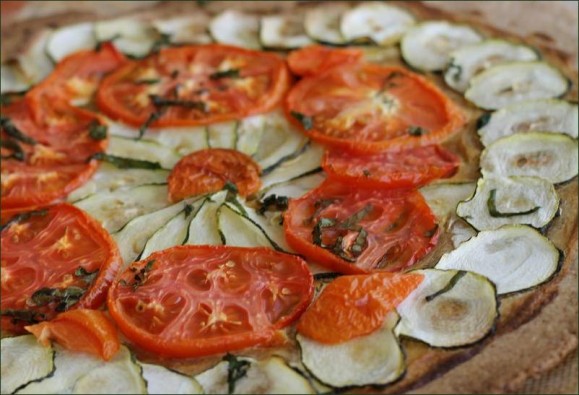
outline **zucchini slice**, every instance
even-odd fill
[[[180,160],[180,156],[172,149],[157,143],[158,142],[143,139],[137,140],[123,137],[111,136],[109,145],[107,149],[108,154],[125,158],[142,160],[154,163],[159,163],[162,168],[167,169],[172,169],[175,164]]]
[[[84,394],[97,392],[101,394],[118,394],[122,393],[135,394],[147,394],[147,385],[142,376],[142,371],[126,346],[122,346],[114,358],[107,362],[85,353],[67,351],[56,345],[55,368],[54,374],[40,381],[33,382],[18,391],[19,394],[56,394],[63,393]]]
[[[240,120],[237,132],[236,150],[253,157],[256,154],[265,131],[266,121],[270,114],[259,114]]]
[[[343,13],[347,11],[349,7],[343,4],[333,4],[332,7],[319,7],[313,8],[307,11],[304,17],[304,28],[308,36],[312,39],[319,42],[332,45],[343,45],[347,43],[347,41],[340,30],[340,19]]]
[[[200,207],[193,218],[190,222],[188,232],[187,239],[184,244],[193,244],[200,245],[204,244],[213,245],[221,245],[223,244],[218,225],[218,210],[225,200],[227,195],[227,191],[220,191],[203,199]]]
[[[385,46],[397,43],[408,29],[416,23],[415,18],[408,12],[400,8],[376,2],[366,2],[358,5],[352,9],[343,13],[340,24],[340,30],[344,38],[348,41],[370,40],[374,43]]]
[[[93,50],[97,44],[97,41],[95,36],[93,23],[89,22],[85,22],[73,25],[65,26],[54,31],[50,36],[47,43],[46,51],[49,57],[56,63],[63,59],[64,57],[80,50]]]
[[[558,69],[544,62],[511,62],[513,63],[500,64],[488,69],[472,79],[469,87],[465,93],[465,97],[471,102],[482,109],[491,110],[499,109],[508,105],[527,100],[556,98],[565,94],[569,88],[570,82]]]
[[[465,92],[469,85],[470,80],[476,75],[485,70],[497,64],[512,61],[535,61],[539,59],[539,55],[535,50],[530,47],[509,42],[504,40],[493,39],[491,40],[486,40],[478,44],[468,46],[454,51],[450,54],[451,60],[444,75],[444,79],[448,86],[459,92]]]
[[[0,341],[1,346],[0,375],[2,379],[0,382],[0,393],[5,394],[10,394],[32,382],[37,381],[52,374],[54,370],[54,351],[52,347],[46,347],[41,345],[33,335],[25,335],[16,337],[4,338]]]
[[[262,188],[267,188],[272,185],[296,179],[296,178],[318,172],[321,167],[321,163],[324,152],[324,148],[317,144],[311,142],[305,146],[305,150],[300,154],[295,156],[291,156],[283,162],[271,172],[262,177]]]
[[[531,227],[519,225],[507,225],[496,230],[484,231],[463,244],[455,250],[443,255],[436,267],[443,270],[454,269],[474,272],[486,277],[494,283],[499,295],[525,290],[546,282],[557,271],[560,254],[559,250],[543,235]]]
[[[169,205],[167,189],[167,184],[149,184],[128,188],[124,188],[111,192],[107,191],[99,192],[79,201],[75,202],[75,206],[85,211],[99,222],[110,233],[114,233],[123,227],[127,222],[136,217],[152,211],[158,210]]]
[[[439,71],[445,69],[450,62],[451,52],[460,48],[480,42],[482,39],[481,35],[470,27],[463,25],[452,24],[445,21],[432,21],[419,24],[408,30],[401,40],[401,52],[404,60],[411,66],[416,69],[426,71]]]
[[[98,42],[109,41],[113,41],[114,45],[122,52],[131,56],[138,57],[142,57],[146,55],[153,49],[155,42],[159,40],[159,35],[153,27],[149,23],[132,18],[120,18],[118,19],[108,20],[95,22],[94,27],[95,35]]]
[[[395,329],[397,335],[410,337],[424,342],[433,347],[458,347],[465,346],[478,342],[492,331],[498,317],[498,305],[495,287],[489,280],[482,276],[474,273],[454,270],[445,271],[433,269],[415,271],[424,275],[424,280],[397,308],[401,318]]]
[[[203,394],[204,392],[200,384],[192,377],[173,370],[171,370],[159,365],[150,364],[139,362],[142,368],[142,374],[147,383],[147,394]]]
[[[232,45],[252,49],[261,49],[259,38],[259,16],[249,14],[235,10],[227,10],[212,18],[209,25],[209,31],[214,40],[220,43]]]
[[[469,240],[477,234],[476,230],[462,219],[460,217],[455,219],[451,220],[447,226],[448,231],[450,232],[452,244],[456,248],[463,243],[468,240]]]
[[[12,62],[10,63],[5,63],[0,66],[0,93],[15,92],[21,92],[25,91],[30,88],[31,84],[21,68],[18,62]]]
[[[264,360],[259,360],[243,357],[238,357],[228,354],[223,360],[210,369],[196,376],[197,381],[201,384],[206,394],[312,394],[316,393],[306,378],[301,375],[293,369],[280,357],[274,356]],[[235,372],[238,374],[229,374]]]
[[[313,44],[313,40],[308,37],[303,26],[303,19],[301,15],[272,15],[270,16],[263,16],[260,21],[260,40],[263,47],[275,49],[291,49],[300,48],[308,45]]]
[[[195,14],[175,17],[167,19],[157,19],[151,22],[152,24],[159,34],[168,36],[171,43],[179,45],[182,44],[207,44],[213,41],[207,31],[208,25],[208,19],[206,15],[202,13],[197,13]]]
[[[279,197],[296,198],[300,197],[311,190],[316,188],[327,178],[321,169],[319,171],[312,173],[307,172],[303,175],[289,180],[273,184],[264,189],[259,192],[259,198],[261,202],[273,195],[275,195]]]
[[[227,122],[214,124],[207,126],[207,142],[208,148],[218,148],[235,149],[237,141],[237,136],[238,122]]]
[[[459,203],[457,207],[457,214],[478,230],[487,230],[496,229],[504,225],[513,224],[521,224],[530,225],[536,228],[540,228],[548,224],[557,214],[559,206],[559,198],[553,185],[549,181],[536,177],[511,176],[513,177],[494,177],[482,178],[478,180],[475,195],[468,200]]]
[[[546,99],[544,100],[532,100],[514,104],[503,108],[489,115],[484,116],[479,123],[485,123],[477,130],[483,144],[487,146],[499,139],[513,134],[530,132],[559,133],[566,134],[574,138],[578,138],[579,126],[579,106],[562,100]]]
[[[247,247],[273,247],[279,251],[280,247],[270,241],[264,230],[243,214],[238,211],[235,207],[228,203],[224,203],[218,210],[218,227],[223,244],[232,246]]]
[[[148,140],[156,141],[163,146],[170,148],[179,155],[183,156],[198,150],[208,148],[207,128],[203,127],[184,127],[180,128],[165,128],[159,129],[151,133],[145,135]]]
[[[392,331],[398,321],[398,316],[394,311],[387,315],[383,327],[373,333],[359,337],[337,344],[324,344],[310,339],[298,334],[297,338],[301,351],[302,361],[305,367],[319,380],[323,383],[335,387],[360,386],[367,385],[382,385],[390,383],[401,377],[406,368],[403,352],[397,339]]]
[[[41,81],[53,71],[54,67],[54,63],[48,56],[46,52],[46,46],[53,30],[43,30],[37,34],[31,42],[30,47],[26,49],[24,53],[17,58],[20,68],[30,83],[35,84]]]
[[[444,219],[456,212],[456,208],[459,202],[465,200],[473,195],[477,185],[473,182],[465,182],[463,183],[440,183],[428,185],[421,188],[419,190],[436,217],[439,219]]]
[[[500,139],[488,146],[481,154],[480,165],[483,176],[534,176],[543,178],[555,184],[567,181],[578,175],[579,145],[577,140],[563,134],[543,133],[534,132],[526,134],[517,134]]]
[[[101,163],[98,170],[94,174],[91,179],[70,194],[67,199],[70,202],[75,202],[87,197],[95,193],[108,191],[111,192],[123,187],[129,187],[147,184],[155,184],[166,183],[169,171],[161,169],[150,170],[148,169],[120,169],[113,165],[108,163]]]

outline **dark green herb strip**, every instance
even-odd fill
[[[27,220],[34,216],[44,216],[48,213],[48,209],[43,209],[39,210],[31,211],[19,214],[13,217],[3,225],[1,226],[0,227],[0,231],[2,231],[10,226],[11,224],[22,221]]]
[[[164,113],[166,109],[165,108],[161,108],[156,111],[150,114],[146,121],[140,126],[139,131],[139,135],[134,139],[136,140],[140,140],[146,132],[149,127],[155,122],[161,118],[161,117]]]
[[[353,214],[340,223],[339,227],[343,229],[355,230],[359,229],[358,223],[365,217],[372,212],[373,208],[372,204],[368,204],[357,212]]]
[[[172,106],[181,107],[189,109],[197,109],[206,112],[208,111],[206,102],[200,101],[196,101],[177,99],[169,99],[156,95],[149,95],[150,99],[155,107],[168,107]]]
[[[445,287],[434,293],[425,297],[426,302],[430,302],[431,301],[437,297],[453,289],[454,287],[463,276],[467,274],[467,272],[465,271],[458,271],[449,281]]]
[[[186,204],[183,210],[185,217],[188,217],[193,211],[194,207],[190,204]]]
[[[417,126],[409,126],[407,129],[407,133],[412,136],[417,137],[419,137],[428,133],[424,128]]]
[[[157,162],[153,162],[128,158],[121,157],[107,154],[103,152],[98,152],[91,156],[88,160],[89,161],[94,159],[95,160],[103,161],[111,164],[115,166],[120,169],[126,169],[130,168],[139,169],[152,169],[150,170],[162,169],[161,165]]]
[[[313,118],[310,116],[305,115],[298,112],[293,111],[290,113],[292,117],[299,121],[302,126],[306,131],[312,129],[313,127]]]
[[[30,145],[34,145],[38,142],[36,140],[28,136],[18,129],[12,122],[9,118],[1,116],[0,119],[0,125],[3,131],[4,130],[6,134],[15,139]]]
[[[171,44],[171,35],[166,33],[161,33],[158,40],[155,41],[152,46],[149,54],[155,54],[159,52],[163,47],[170,46]]]
[[[317,273],[313,275],[314,281],[321,281],[332,280],[343,275],[342,273],[334,272],[326,272],[324,273]]]
[[[229,78],[236,79],[241,78],[239,69],[228,69],[230,70],[219,71],[212,74],[208,77],[212,80],[216,80],[225,78]]]
[[[135,84],[142,85],[152,85],[161,82],[161,79],[142,79],[134,81]]]
[[[230,203],[234,205],[238,209],[240,213],[247,217],[248,215],[245,209],[237,199],[238,189],[235,183],[228,180],[225,184],[222,190],[224,190],[228,193],[226,193],[225,201]]]
[[[103,140],[107,138],[107,126],[99,123],[96,119],[89,124],[89,135],[92,139],[97,140]]]
[[[30,299],[36,306],[45,306],[51,303],[56,303],[55,311],[60,312],[66,311],[80,300],[86,291],[86,290],[79,287],[72,286],[64,289],[54,288],[42,288],[33,293]]]
[[[284,196],[278,196],[275,194],[267,196],[264,200],[260,202],[260,206],[257,211],[259,215],[264,215],[267,210],[268,212],[270,208],[274,208],[274,210],[279,211],[284,211],[288,208],[289,202],[288,197]]]
[[[13,97],[21,97],[25,95],[28,91],[28,89],[20,91],[8,92],[0,94],[0,105],[5,106],[11,105]]]
[[[35,324],[40,322],[46,320],[46,316],[42,313],[31,310],[25,310],[8,309],[0,311],[0,316],[4,316],[12,318],[12,323],[15,324],[22,322],[31,324]]]
[[[454,64],[455,63],[451,62],[448,67],[449,72],[453,73],[451,78],[452,78],[454,82],[458,82],[461,76],[463,71],[462,66]]]
[[[87,284],[91,284],[99,273],[98,269],[93,272],[89,272],[81,266],[80,266],[75,270],[74,274],[75,276],[80,278]]]
[[[495,201],[496,195],[496,189],[490,190],[489,197],[487,203],[488,210],[491,217],[500,218],[504,218],[518,216],[531,214],[537,212],[540,208],[540,206],[537,206],[531,209],[524,211],[520,212],[508,213],[504,213],[497,210]]]
[[[327,247],[322,243],[322,229],[325,228],[333,227],[337,224],[335,219],[327,218],[322,217],[316,224],[313,228],[312,233],[312,239],[313,243],[323,248]]]
[[[351,248],[351,251],[354,256],[357,257],[360,255],[367,246],[367,232],[365,229],[361,228],[355,240],[354,244]]]
[[[250,365],[249,361],[240,360],[232,354],[227,353],[223,358],[223,360],[228,362],[228,394],[233,394],[235,390],[235,386],[237,381],[246,375]]]
[[[0,142],[0,146],[12,151],[12,154],[6,155],[1,156],[2,159],[14,159],[20,161],[25,161],[25,154],[21,146],[16,142],[12,140],[2,139]]]
[[[482,115],[477,119],[476,126],[477,130],[482,128],[488,124],[492,116],[490,113],[486,113]]]

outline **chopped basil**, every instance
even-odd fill
[[[93,160],[98,160],[107,162],[115,166],[120,169],[134,168],[137,169],[151,169],[153,170],[162,168],[158,162],[153,162],[128,158],[121,157],[107,154],[103,152],[99,152],[89,157],[88,161]]]
[[[310,116],[305,115],[294,111],[290,112],[291,116],[298,120],[306,131],[312,129],[313,127],[313,118]]]
[[[186,217],[188,217],[193,211],[194,207],[192,205],[188,204],[186,204],[183,210]]]
[[[398,85],[394,80],[399,77],[403,76],[402,72],[394,71],[385,78],[382,86],[382,90],[380,91],[384,91],[388,89],[396,87]]]
[[[228,69],[230,70],[219,71],[214,73],[210,75],[210,79],[215,80],[225,78],[230,78],[234,79],[241,78],[239,69]]]
[[[334,227],[336,224],[336,220],[330,218],[326,218],[322,217],[315,225],[312,231],[312,237],[313,243],[323,248],[327,247],[323,244],[322,237],[322,228]]]
[[[0,125],[1,129],[5,131],[6,134],[15,139],[27,144],[33,145],[37,143],[36,140],[28,136],[18,129],[12,122],[9,118],[2,116],[0,119]]]
[[[339,226],[344,229],[353,230],[359,230],[358,222],[362,220],[365,217],[372,212],[374,206],[368,204],[360,210],[344,220]]]
[[[459,271],[450,279],[447,285],[438,291],[432,294],[425,297],[425,300],[428,302],[432,301],[432,300],[441,295],[451,290],[458,282],[467,272],[465,271]]]
[[[141,125],[139,129],[139,133],[138,137],[135,138],[135,140],[140,140],[143,136],[149,127],[161,117],[165,111],[165,108],[161,108],[151,113],[143,125]]]
[[[17,324],[21,322],[31,324],[35,324],[40,322],[46,320],[46,316],[42,313],[31,310],[25,310],[7,309],[0,311],[0,316],[4,316],[12,318],[12,324]]]
[[[40,210],[30,211],[23,213],[17,215],[13,217],[3,225],[1,227],[0,225],[0,230],[3,230],[7,228],[12,224],[18,222],[26,220],[34,216],[44,216],[48,213],[48,209],[42,209]]]
[[[247,212],[241,203],[237,200],[238,189],[235,183],[231,182],[232,181],[227,180],[222,190],[228,191],[225,198],[225,201],[230,203],[234,205],[243,215],[247,216]],[[223,235],[222,239],[225,240],[225,238]]]
[[[351,248],[352,255],[356,257],[360,255],[367,246],[367,233],[365,229],[361,228],[355,240],[354,244]]]
[[[240,360],[235,356],[231,354],[227,353],[223,358],[223,360],[228,362],[228,394],[233,394],[235,390],[235,386],[237,381],[246,375],[248,370],[250,366],[249,362],[244,360]]]
[[[362,171],[364,176],[366,177],[370,177],[371,174],[369,170],[367,169],[363,169],[363,171]]]
[[[525,215],[534,213],[541,208],[538,206],[528,210],[520,212],[506,213],[500,212],[496,207],[496,201],[495,203],[496,195],[496,189],[490,190],[489,197],[487,203],[488,210],[491,217],[499,218],[510,217]]]
[[[486,113],[482,115],[477,119],[476,126],[477,129],[480,129],[487,125],[490,120],[492,116],[490,113]]]
[[[25,161],[25,154],[21,146],[16,142],[12,140],[2,139],[0,142],[0,146],[12,151],[12,154],[6,155],[1,156],[2,159],[14,159],[20,161]]]
[[[42,288],[33,293],[30,299],[32,303],[38,306],[45,306],[51,303],[56,303],[55,311],[60,312],[66,311],[80,300],[84,294],[86,290],[79,287],[72,286],[64,289],[54,288]]]
[[[77,277],[82,278],[83,281],[87,284],[91,284],[94,280],[98,274],[99,270],[98,269],[93,272],[89,272],[81,266],[80,266],[75,270],[74,275]]]
[[[272,208],[277,211],[285,211],[288,207],[289,201],[288,197],[284,196],[278,196],[274,194],[267,196],[264,200],[260,202],[260,206],[257,212],[262,215],[267,211],[268,211]]]
[[[8,92],[0,94],[0,105],[4,106],[8,106],[12,103],[13,97],[21,97],[26,94],[29,90],[25,90],[21,91],[18,91]]]
[[[150,54],[154,54],[157,53],[164,47],[171,45],[171,35],[166,33],[161,33],[159,37],[153,44],[150,51]]]
[[[149,85],[156,84],[162,81],[160,80],[162,79],[142,79],[134,81],[135,84],[142,85]]]
[[[417,126],[409,126],[407,129],[407,133],[412,136],[419,137],[428,133],[424,128]]]
[[[449,72],[452,74],[451,78],[452,78],[454,82],[459,82],[461,76],[463,71],[462,66],[455,64],[451,61],[451,62],[448,67]]]
[[[155,262],[154,258],[153,260],[148,261],[144,267],[140,269],[136,269],[135,267],[130,267],[129,270],[135,273],[133,277],[133,281],[129,285],[125,280],[121,280],[120,283],[121,285],[133,287],[133,292],[147,280],[148,274],[152,269]]]
[[[92,139],[97,140],[103,140],[107,138],[107,126],[99,123],[98,121],[94,120],[89,125],[89,134]]]
[[[177,99],[169,99],[156,95],[149,95],[150,98],[154,106],[158,108],[164,108],[172,106],[181,107],[189,109],[197,109],[204,112],[208,112],[207,103],[200,101],[196,101]]]

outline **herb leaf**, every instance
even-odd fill
[[[162,80],[158,78],[156,79],[142,79],[134,81],[135,84],[142,85],[150,85],[158,83]]]
[[[323,244],[322,237],[322,229],[325,228],[333,227],[337,224],[335,219],[327,218],[322,217],[316,224],[313,228],[312,233],[312,239],[313,243],[325,249],[327,246]]]
[[[31,297],[31,302],[38,306],[44,306],[53,303],[57,304],[55,308],[56,312],[62,312],[67,310],[79,301],[86,291],[86,290],[79,287],[72,286],[64,289],[54,288],[42,288],[33,293]]]
[[[212,80],[216,80],[224,78],[229,78],[236,79],[241,78],[239,69],[228,69],[230,70],[218,71],[210,75],[209,78]]]
[[[25,310],[7,309],[0,311],[0,316],[6,316],[12,318],[12,323],[16,324],[20,322],[32,324],[35,324],[40,322],[46,320],[46,316],[42,313],[31,310]]]
[[[451,77],[453,81],[458,83],[460,79],[462,72],[463,71],[462,66],[455,64],[452,60],[448,67],[449,72],[452,74]]]
[[[289,202],[288,197],[284,196],[277,196],[276,193],[268,196],[260,202],[260,206],[257,212],[262,215],[271,208],[278,211],[284,211],[288,208]]]
[[[290,114],[301,123],[302,127],[307,131],[313,128],[313,118],[310,116],[305,115],[298,112],[292,111]]]
[[[477,119],[476,126],[477,130],[482,128],[487,125],[490,120],[492,116],[490,113],[486,113],[482,115]]]
[[[14,159],[20,161],[25,161],[25,154],[21,146],[15,141],[6,139],[2,139],[0,142],[0,146],[12,151],[12,154],[8,155],[1,156],[2,159]]]
[[[151,169],[153,170],[162,168],[158,162],[153,162],[128,158],[121,157],[107,154],[103,152],[99,152],[89,157],[88,161],[93,160],[93,159],[107,162],[115,166],[120,169],[126,169],[130,168],[141,169]]]
[[[525,211],[519,212],[508,213],[500,212],[496,207],[496,201],[495,203],[496,195],[496,189],[490,190],[489,197],[487,203],[488,210],[491,217],[500,218],[504,218],[524,215],[531,214],[537,212],[540,208],[540,206],[537,206],[531,209]]]
[[[227,353],[223,358],[223,360],[228,362],[228,394],[233,394],[235,390],[235,386],[237,381],[246,375],[248,370],[250,366],[249,362],[244,360],[240,360],[235,356],[231,354]]]
[[[412,136],[419,137],[428,133],[424,128],[417,126],[409,126],[407,129],[407,133]]]
[[[48,209],[43,209],[39,210],[31,211],[19,214],[13,217],[3,225],[1,226],[0,227],[0,231],[5,229],[9,227],[11,224],[22,221],[26,220],[34,216],[44,216],[48,213]]]
[[[197,109],[206,112],[208,111],[206,102],[200,101],[196,101],[177,99],[169,99],[156,95],[149,95],[150,98],[154,106],[159,107],[167,107],[171,106],[182,107],[190,109]]]
[[[107,126],[99,123],[98,121],[94,120],[89,125],[89,135],[92,139],[97,140],[103,140],[107,138]]]
[[[151,113],[145,122],[139,128],[139,133],[138,137],[135,138],[135,140],[140,140],[143,136],[149,127],[162,116],[165,111],[165,107]]]
[[[36,140],[28,136],[18,129],[12,122],[9,118],[1,116],[0,119],[0,125],[1,129],[5,131],[7,135],[11,136],[13,138],[22,142],[30,145],[34,145],[37,143]]]
[[[80,266],[75,270],[74,275],[77,277],[81,278],[85,283],[90,284],[93,282],[97,275],[98,275],[99,271],[98,269],[93,272],[89,272],[81,266]]]

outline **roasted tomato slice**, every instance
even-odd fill
[[[287,59],[288,65],[292,73],[303,77],[316,75],[325,72],[331,68],[351,63],[358,63],[362,61],[363,53],[360,49],[330,48],[319,45],[312,45],[307,47],[291,52]]]
[[[219,191],[229,182],[235,184],[241,196],[247,196],[258,191],[261,185],[259,165],[248,156],[238,151],[229,149],[205,149],[190,154],[181,159],[174,167],[168,178],[169,197],[174,203],[190,196]]]
[[[281,253],[265,248],[244,248],[224,246],[177,246],[151,255],[145,260],[133,263],[111,287],[108,298],[108,306],[111,316],[128,339],[145,350],[169,357],[194,357],[231,351],[257,345],[270,345],[280,341],[279,329],[291,323],[306,308],[312,297],[313,283],[312,276],[305,262],[299,257]]]
[[[72,54],[60,61],[54,70],[47,78],[37,85],[26,94],[26,99],[33,113],[34,119],[38,125],[59,125],[66,122],[66,115],[64,118],[58,107],[54,107],[54,102],[63,101],[70,104],[85,104],[91,100],[102,77],[106,74],[116,69],[121,65],[126,62],[126,58],[110,43],[103,43],[97,51],[82,51]]]
[[[327,150],[322,163],[323,169],[329,177],[346,182],[355,182],[369,187],[410,188],[422,186],[435,179],[452,176],[457,170],[461,160],[455,154],[436,145],[406,149],[386,151],[376,154],[362,154],[340,150]]]
[[[48,127],[40,127],[33,121],[31,113],[25,101],[19,101],[1,109],[2,118],[1,123],[2,152],[1,175],[1,201],[3,210],[8,210],[34,208],[49,204],[64,197],[71,191],[85,182],[96,171],[97,161],[90,159],[94,154],[105,150],[108,142],[102,120],[93,113],[73,107],[63,102],[53,102],[54,107],[66,114],[66,122],[61,124]]]
[[[399,271],[409,267],[433,248],[436,244],[439,232],[434,216],[419,192],[414,190],[365,188],[352,182],[344,183],[328,179],[317,188],[300,198],[291,200],[284,217],[284,227],[286,238],[290,246],[310,260],[338,272],[354,274],[377,270],[390,271]]]
[[[1,233],[1,268],[2,272],[1,281],[2,299],[1,297],[2,330],[19,333],[23,331],[23,326],[54,318],[57,313],[73,308],[97,308],[105,302],[107,290],[122,263],[116,244],[99,223],[74,206],[65,203],[52,206],[42,210],[25,213],[8,223]]]
[[[244,116],[268,111],[279,104],[289,85],[289,73],[284,61],[278,55],[215,44],[202,46],[192,46],[166,49],[143,60],[130,62],[104,79],[97,93],[97,104],[106,115],[136,126],[152,126],[204,125],[220,121],[240,118]]]
[[[392,310],[406,298],[422,281],[424,275],[413,273],[406,274],[381,272],[364,275],[342,276],[333,281],[325,287],[320,295],[312,304],[301,317],[297,325],[298,332],[311,339],[328,344],[334,344],[347,341],[353,338],[371,333],[381,327],[388,312]]]
[[[330,69],[326,73],[303,79],[292,88],[286,100],[286,110],[288,118],[300,127],[313,139],[321,143],[341,148],[353,148],[369,152],[378,152],[388,148],[394,148],[427,145],[442,141],[463,124],[465,118],[455,105],[436,87],[424,78],[402,68],[381,66],[373,64],[356,63]]]

